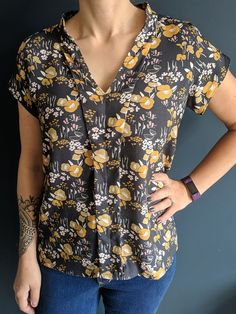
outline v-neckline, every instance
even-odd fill
[[[100,91],[101,94],[106,94],[110,93],[113,89],[114,84],[118,81],[119,81],[121,73],[126,69],[124,64],[125,60],[127,60],[128,57],[132,56],[132,53],[137,52],[140,47],[137,44],[142,38],[145,33],[148,29],[148,26],[150,18],[152,12],[154,13],[151,8],[149,3],[145,1],[144,3],[135,4],[136,6],[141,5],[141,8],[143,8],[145,12],[146,16],[145,21],[141,29],[136,36],[132,43],[132,45],[128,52],[122,60],[122,62],[118,69],[114,78],[105,92],[97,83],[91,71],[90,70],[88,65],[84,58],[83,54],[79,45],[73,36],[69,34],[66,28],[65,27],[65,23],[67,19],[68,19],[78,12],[78,10],[72,10],[63,14],[61,22],[61,26],[64,33],[73,45],[75,49],[78,53],[83,66],[86,72],[87,76],[95,89],[95,90]]]

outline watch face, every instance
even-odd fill
[[[186,186],[190,192],[193,200],[196,200],[200,198],[201,196],[201,194],[199,192],[192,179],[190,176],[187,176],[181,179]]]
[[[198,191],[195,186],[193,182],[191,181],[192,182],[188,182],[187,184],[192,194],[198,193]]]

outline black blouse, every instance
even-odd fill
[[[162,212],[150,216],[150,205],[147,199],[149,194],[162,186],[151,179],[153,172],[167,172],[171,167],[175,151],[179,127],[186,108],[189,108],[198,115],[203,115],[212,97],[224,78],[230,63],[230,58],[208,41],[194,24],[188,21],[160,14],[153,9],[147,1],[138,5],[147,12],[145,24],[137,36],[109,89],[105,92],[95,82],[76,42],[65,30],[65,21],[75,14],[77,10],[65,12],[58,23],[28,36],[22,42],[19,47],[16,60],[17,68],[9,80],[9,89],[13,96],[40,122],[43,150],[43,170],[45,174],[43,198],[39,211],[38,236],[38,255],[40,263],[47,267],[69,274],[95,278],[116,279],[129,279],[137,275],[157,280],[163,276],[172,263],[174,254],[178,249],[178,243],[175,222],[173,216],[164,223],[155,221]]]

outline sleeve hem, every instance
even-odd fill
[[[38,112],[36,107],[30,107],[30,105],[25,101],[23,96],[19,91],[14,88],[14,83],[17,84],[15,77],[12,75],[9,81],[8,87],[8,91],[10,92],[14,99],[18,101],[28,112],[36,118],[38,119]]]

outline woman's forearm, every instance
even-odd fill
[[[198,164],[190,174],[200,193],[202,194],[228,172],[236,163],[236,130],[228,130],[217,142],[211,149],[201,162]]]
[[[19,256],[22,260],[27,259],[36,259],[37,239],[37,230],[38,214],[39,208],[41,204],[42,195],[43,177],[44,177],[41,165],[30,164],[22,155],[19,160],[17,183],[17,196],[19,215],[20,230],[19,239]]]

